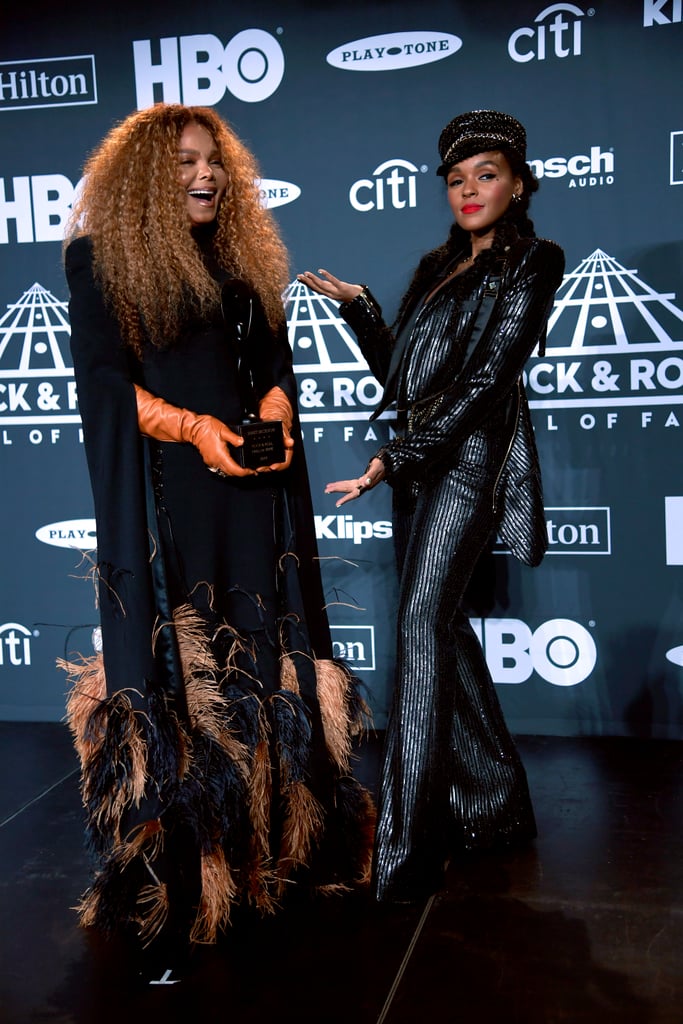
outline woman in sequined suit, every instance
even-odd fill
[[[521,374],[528,356],[543,339],[554,294],[562,279],[565,258],[557,244],[536,238],[527,211],[531,194],[538,186],[526,162],[526,132],[515,118],[493,110],[461,114],[445,127],[439,139],[440,167],[455,221],[446,243],[423,257],[404,297],[392,332],[367,287],[345,283],[324,270],[298,276],[310,288],[341,302],[340,312],[356,332],[367,362],[386,390],[379,411],[396,401],[398,435],[376,454],[361,477],[328,484],[327,493],[341,493],[340,506],[385,480],[392,486],[395,544],[400,578],[396,680],[383,757],[374,863],[374,893],[378,900],[409,900],[425,896],[442,885],[445,862],[459,852],[527,841],[537,833],[524,769],[505,723],[483,652],[460,602],[477,562],[496,531],[515,555],[531,566],[541,561],[547,544],[539,465]]]

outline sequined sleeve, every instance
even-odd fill
[[[381,384],[385,382],[392,349],[394,345],[394,338],[390,329],[383,320],[381,307],[368,288],[364,286],[363,291],[351,301],[340,305],[339,312],[355,333],[364,356],[372,372]]]
[[[562,250],[552,242],[537,240],[511,270],[486,328],[462,372],[441,394],[440,399],[417,429],[385,445],[379,454],[385,466],[387,478],[420,478],[448,462],[449,455],[482,423],[495,405],[510,396],[534,346],[545,330],[555,292],[562,280],[564,257]]]

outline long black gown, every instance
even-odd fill
[[[230,310],[206,320],[189,317],[179,338],[163,349],[146,344],[140,360],[125,346],[94,278],[89,240],[79,237],[66,251],[66,271],[70,289],[71,341],[98,532],[96,567],[104,653],[67,664],[73,683],[67,714],[82,763],[82,784],[90,841],[100,863],[93,884],[80,903],[81,922],[108,930],[133,924],[145,943],[173,925],[196,941],[213,941],[240,902],[271,912],[294,881],[327,891],[368,882],[374,811],[371,799],[350,773],[351,744],[363,721],[364,707],[349,671],[333,661],[312,529],[313,519],[300,434],[295,423],[296,455],[290,470],[241,479],[211,474],[193,445],[143,439],[138,428],[134,383],[176,406],[215,416],[227,424],[240,422],[241,408]],[[296,410],[296,392],[286,336],[272,333],[256,297],[249,343],[257,396],[281,386]]]

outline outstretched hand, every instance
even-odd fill
[[[325,493],[341,493],[345,495],[335,503],[337,508],[346,503],[359,497],[365,492],[371,489],[384,478],[385,472],[384,464],[378,458],[373,458],[369,464],[364,474],[359,478],[328,483],[325,488]]]
[[[342,281],[323,269],[318,269],[318,276],[309,270],[297,275],[298,280],[316,292],[341,303],[352,301],[363,290],[363,286],[359,284],[352,284]]]

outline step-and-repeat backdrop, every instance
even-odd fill
[[[539,569],[525,569],[500,549],[484,562],[472,589],[471,612],[510,724],[519,733],[679,736],[683,735],[683,219],[682,0],[599,0],[595,3],[492,2],[271,3],[199,5],[170,0],[167,4],[14,5],[0,38],[0,426],[2,585],[0,596],[0,718],[36,720],[62,717],[65,682],[54,661],[69,651],[91,652],[97,615],[87,573],[97,544],[69,348],[68,294],[61,267],[61,238],[85,156],[118,119],[158,100],[215,106],[260,158],[263,200],[273,208],[292,255],[292,281],[286,301],[316,508],[316,525],[336,649],[356,668],[368,687],[378,726],[383,726],[392,685],[395,582],[389,490],[383,486],[340,512],[323,492],[325,481],[357,474],[392,430],[391,419],[367,422],[380,391],[334,306],[297,285],[296,271],[321,267],[371,286],[390,319],[419,255],[445,238],[450,222],[435,146],[442,126],[461,111],[492,106],[515,114],[528,128],[529,158],[542,186],[531,205],[537,232],[564,246],[567,272],[552,312],[546,355],[527,364],[527,385],[545,477],[549,553]]]

